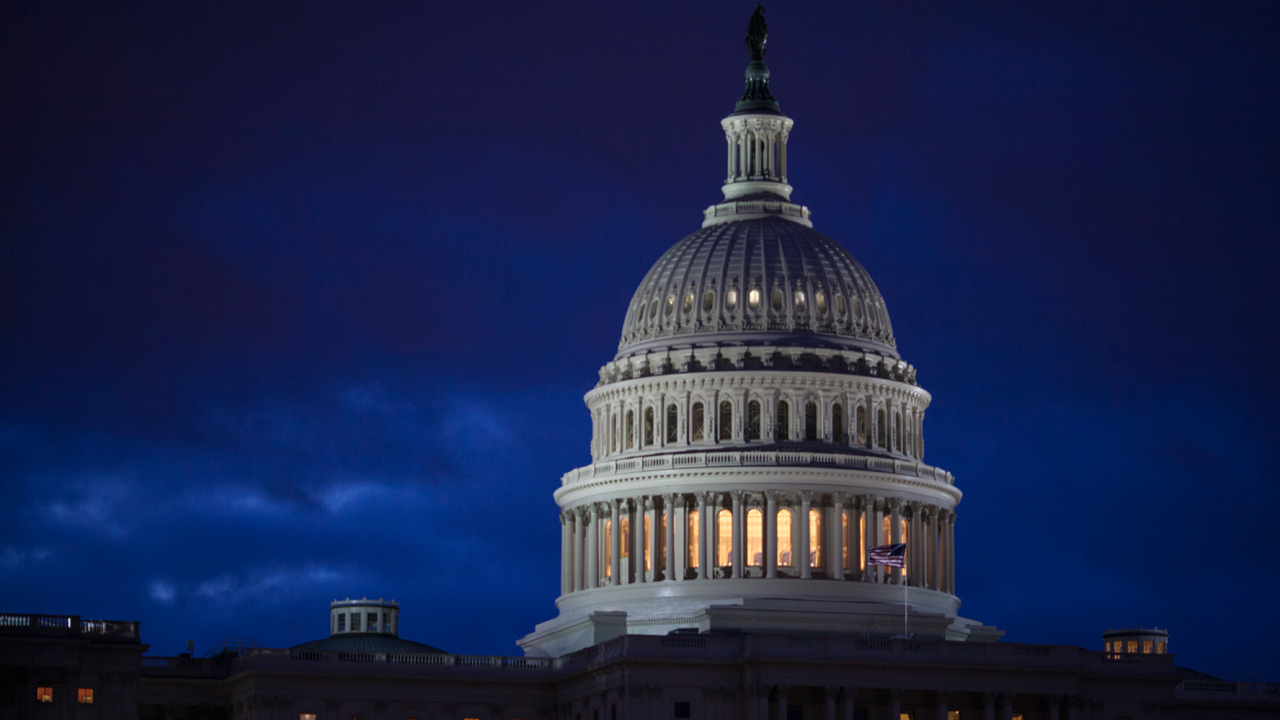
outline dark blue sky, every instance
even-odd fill
[[[725,146],[718,123],[741,91],[748,3],[169,3],[17,3],[0,12],[0,610],[139,620],[154,654],[173,654],[194,638],[198,653],[232,634],[283,647],[325,635],[329,599],[364,594],[403,602],[403,635],[456,652],[516,654],[515,640],[555,613],[560,538],[551,494],[563,472],[588,462],[589,424],[581,399],[615,349],[627,301],[652,261],[700,223],[700,210],[718,200]],[[1169,627],[1180,664],[1231,677],[1279,680],[1280,474],[1276,308],[1280,306],[1280,20],[1274,3],[921,4],[770,4],[772,89],[796,124],[790,147],[795,198],[864,263],[886,297],[902,351],[934,398],[926,423],[927,459],[959,476],[958,579],[964,614],[1009,630],[1008,640],[1100,647],[1103,630],[1126,625]]]

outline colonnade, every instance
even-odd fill
[[[780,490],[750,491],[740,490],[634,496],[578,505],[562,511],[562,595],[593,588],[646,583],[756,578],[790,578],[904,584],[955,594],[954,559],[954,510],[903,498],[865,494]],[[867,552],[874,546],[906,543],[905,569],[868,564]]]

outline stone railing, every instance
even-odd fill
[[[0,635],[30,635],[45,636],[84,637],[90,639],[120,642],[139,642],[138,622],[98,620],[83,620],[77,615],[21,614],[5,613],[0,615]]]
[[[917,462],[869,456],[837,453],[771,451],[730,451],[726,452],[692,452],[635,457],[600,462],[571,471],[562,476],[562,487],[582,481],[661,470],[678,470],[690,468],[781,466],[828,466],[905,475],[922,478],[949,485],[954,485],[954,476],[945,470]]]
[[[1240,700],[1256,702],[1267,702],[1280,704],[1280,684],[1269,683],[1191,680],[1184,680],[1175,687],[1175,696],[1181,699],[1230,700]]]
[[[374,664],[393,670],[412,671],[416,668],[480,668],[526,670],[556,670],[559,666],[558,659],[521,657],[436,654],[378,653],[253,648],[233,658],[142,657],[142,675],[147,676],[207,677],[222,678],[240,672],[254,670],[319,669],[327,667],[336,670]]]

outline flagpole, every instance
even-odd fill
[[[908,624],[908,610],[909,606],[908,601],[908,587],[905,576],[902,577],[904,590],[904,639],[909,639]]]

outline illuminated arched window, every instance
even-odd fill
[[[732,440],[732,404],[728,401],[721,401],[719,408],[719,439],[725,441]]]
[[[626,559],[630,557],[631,540],[630,525],[630,519],[624,507],[622,516],[619,523],[620,531],[620,547],[619,558]]]
[[[674,404],[669,404],[667,409],[666,426],[666,443],[672,443],[677,442],[678,407]]]
[[[648,540],[653,537],[651,529],[651,522],[648,512],[643,515],[644,544],[643,551],[644,569],[647,571],[652,570],[651,566],[650,547],[652,543]]]
[[[651,406],[645,409],[644,418],[644,446],[652,446],[654,443],[654,410]]]
[[[761,411],[760,402],[753,400],[748,403],[747,424],[746,430],[747,434],[747,440],[761,440]]]
[[[821,510],[816,509],[810,509],[808,521],[809,543],[809,561],[810,567],[821,567],[823,539],[822,527],[823,521]]]
[[[884,409],[877,409],[877,444],[882,448],[887,448],[888,438],[886,423],[886,415]]]
[[[792,566],[792,511],[787,508],[778,509],[777,518],[777,565],[782,566]]]
[[[699,510],[690,510],[688,513],[687,532],[686,536],[687,542],[687,566],[690,568],[697,568],[699,564],[698,550],[699,546]]]
[[[733,519],[732,512],[727,509],[722,509],[717,513],[716,566],[726,566],[732,564],[733,528]]]
[[[892,526],[891,517],[886,510],[882,520],[882,536],[881,545],[887,545],[892,543],[891,524]]]
[[[763,552],[763,513],[758,509],[750,509],[746,517],[746,552],[748,564],[762,567],[764,563]]]
[[[816,441],[818,438],[818,423],[817,404],[811,401],[806,403],[805,408],[805,441]]]
[[[625,444],[628,450],[634,448],[634,429],[634,410],[628,410],[626,414]]]
[[[691,440],[696,442],[704,440],[704,405],[700,402],[694,402],[692,409],[692,417]]]
[[[612,519],[606,519],[603,524],[605,541],[602,555],[604,568],[604,575],[607,579],[611,577],[612,557]]]
[[[867,517],[866,514],[860,514],[859,519],[859,533],[860,542],[865,542],[866,534]],[[859,571],[866,571],[866,553],[862,551],[859,555]]]
[[[856,418],[856,444],[860,446],[867,446],[867,427],[866,410],[864,406],[858,405],[855,412]]]
[[[847,443],[844,426],[843,407],[839,402],[832,406],[832,441],[838,443]]]
[[[790,423],[789,414],[789,404],[784,400],[778,400],[776,408],[775,438],[780,441],[789,439],[789,427]]]
[[[848,540],[849,536],[849,513],[842,510],[841,515],[842,561],[841,565],[844,570],[850,570],[849,549],[850,544]]]

